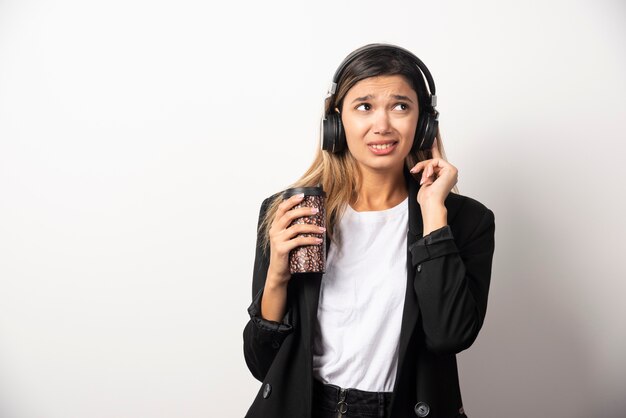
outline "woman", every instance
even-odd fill
[[[269,197],[261,204],[253,278],[253,301],[248,310],[251,317],[244,330],[244,356],[249,369],[262,385],[246,416],[275,418],[286,417],[466,417],[462,405],[455,354],[471,346],[484,322],[494,249],[495,220],[493,212],[478,201],[457,193],[457,169],[446,161],[438,127],[434,81],[425,65],[407,50],[388,44],[369,44],[351,53],[338,68],[326,101],[322,132],[322,145],[311,167],[291,187],[322,185],[326,195],[326,232],[311,224],[289,225],[293,219],[313,214],[308,207],[289,210],[299,202],[298,195],[283,200],[280,192]],[[320,245],[323,236],[327,246],[326,273],[289,274],[288,251],[303,245]]]

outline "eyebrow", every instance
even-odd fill
[[[358,102],[362,102],[370,100],[375,98],[375,96],[371,95],[365,95],[367,96],[358,97],[354,99],[352,103]],[[393,98],[397,100],[404,100],[413,103],[413,102],[408,96],[400,95],[394,94],[396,95],[392,95]]]

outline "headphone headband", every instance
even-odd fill
[[[437,104],[436,87],[432,76],[429,70],[421,60],[411,52],[401,47],[389,44],[379,43],[373,43],[361,47],[349,54],[339,66],[336,71],[330,84],[326,98],[329,98],[336,93],[337,83],[345,68],[361,54],[365,52],[379,48],[385,48],[402,52],[415,62],[421,73],[426,79],[428,86],[430,101],[430,107],[435,108]]]

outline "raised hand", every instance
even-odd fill
[[[437,140],[436,138],[431,149],[433,158],[418,162],[409,172],[416,173],[422,171],[421,182],[421,186],[418,192],[417,199],[420,206],[439,205],[443,205],[446,198],[458,180],[458,169],[447,161],[443,159],[437,147]]]

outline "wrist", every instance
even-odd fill
[[[432,203],[428,205],[422,206],[423,232],[423,236],[427,235],[433,231],[443,227],[447,225],[447,209],[444,204],[438,203]]]
[[[444,201],[442,201],[437,198],[432,198],[430,199],[426,199],[419,205],[423,213],[426,210],[447,210]]]
[[[281,322],[285,312],[285,306],[287,295],[287,286],[280,283],[275,283],[270,281],[266,281],[261,302],[260,317],[266,320],[277,322]]]
[[[264,288],[267,290],[274,291],[280,291],[286,289],[289,280],[291,276],[290,275],[286,276],[281,275],[270,272],[268,272]]]

